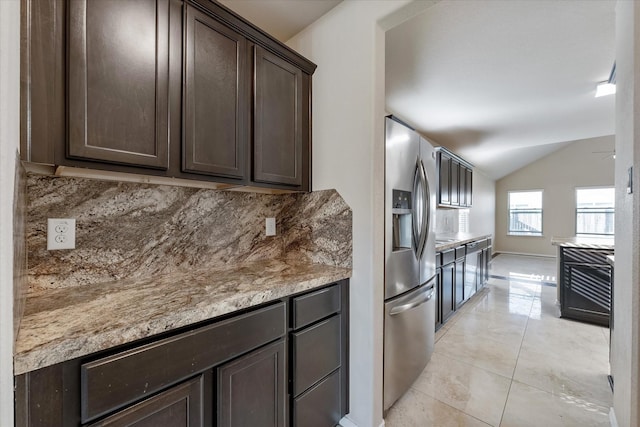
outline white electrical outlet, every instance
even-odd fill
[[[75,249],[75,219],[48,218],[47,237],[47,250]]]
[[[266,226],[265,233],[266,231],[266,236],[275,236],[276,234],[276,219],[274,218],[266,218]]]

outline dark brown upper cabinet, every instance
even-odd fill
[[[442,147],[437,147],[438,188],[438,206],[443,207],[447,207],[464,208],[472,206],[472,165]]]
[[[208,0],[22,0],[21,43],[21,160],[45,164],[212,182],[223,185],[261,187],[266,190],[311,191],[311,79],[315,65],[215,1]]]
[[[168,169],[168,145],[169,114],[168,97],[169,67],[169,0],[138,0],[130,2],[74,0],[69,2],[68,47],[68,157],[73,158],[161,169]]]
[[[451,164],[452,160],[450,156],[441,151],[438,154],[438,161],[437,161],[439,181],[438,190],[438,201],[439,205],[444,205],[448,206],[451,205]]]
[[[254,126],[254,146],[253,177],[255,181],[296,186],[302,185],[302,149],[303,143],[302,116],[303,112],[302,99],[303,84],[302,79],[302,71],[298,68],[260,47],[255,45],[254,66],[255,77],[253,118]]]
[[[245,37],[192,7],[186,6],[185,57],[183,171],[244,179],[246,166],[245,161],[245,151],[247,144],[248,124],[246,118],[247,102],[248,96],[246,87],[249,81],[246,63],[247,43]]]

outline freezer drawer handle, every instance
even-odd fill
[[[432,299],[434,294],[434,290],[432,286],[430,292],[426,293],[423,293],[413,300],[407,303],[397,306],[390,310],[389,314],[392,316],[397,315],[412,309],[425,303]]]

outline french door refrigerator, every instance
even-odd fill
[[[384,411],[388,410],[396,400],[406,392],[425,367],[433,352],[435,328],[435,238],[436,170],[435,151],[429,142],[421,137],[412,129],[392,115],[385,118],[385,260],[384,379]]]

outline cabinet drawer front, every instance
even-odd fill
[[[294,400],[293,418],[295,427],[324,427],[337,425],[341,418],[340,401],[340,372],[339,369],[307,392]]]
[[[442,265],[446,265],[454,261],[455,259],[455,249],[451,249],[443,252],[442,253]]]
[[[286,334],[286,317],[285,302],[277,304],[197,329],[81,365],[81,391],[82,399],[81,408],[82,422],[87,422],[140,399],[189,377],[274,340]]]
[[[340,311],[341,307],[340,285],[333,285],[333,286],[298,297],[293,299],[293,328],[296,329],[303,327],[323,318],[330,316],[332,314]]]
[[[299,332],[292,333],[293,343],[293,374],[294,396],[300,394],[341,365],[341,327],[340,316],[336,315],[318,324]]]
[[[464,246],[462,246],[455,248],[455,260],[465,257],[466,253],[466,246],[462,245]]]

